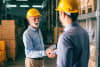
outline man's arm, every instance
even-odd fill
[[[25,48],[25,49],[30,50],[33,48],[32,41],[29,35],[29,34],[24,33],[23,36],[23,41]]]
[[[73,50],[72,43],[69,37],[67,36],[61,36],[58,41],[58,48],[57,52],[58,50],[57,54],[58,56],[57,60],[57,64],[58,66],[56,67],[72,67],[72,64],[73,60],[72,62],[73,54]]]
[[[23,39],[24,45],[26,50],[29,51],[28,56],[33,57],[37,57],[38,55],[38,57],[42,55],[43,56],[45,56],[45,51],[44,50],[36,51],[34,47],[35,45],[32,41],[31,36],[30,38],[29,34],[23,34]]]
[[[72,63],[73,53],[72,48],[67,48],[65,49],[64,50],[64,51],[62,55],[63,55],[61,60],[62,60],[63,63],[61,67],[72,67]]]

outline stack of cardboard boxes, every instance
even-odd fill
[[[0,41],[0,64],[4,61],[6,60],[6,54],[5,45],[5,41]]]
[[[3,20],[1,21],[0,30],[0,40],[4,40],[6,45],[7,57],[12,59],[15,60],[15,52],[16,48],[15,50],[16,46],[15,35],[15,21],[13,20]]]

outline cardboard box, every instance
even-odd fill
[[[8,48],[8,58],[10,58],[15,61],[15,48]]]
[[[7,54],[8,58],[13,58],[11,59],[15,60],[15,51],[16,47],[15,36],[15,20],[2,20],[1,23],[2,21],[2,25],[0,25],[0,28],[3,28],[1,29],[0,30],[0,39],[3,40],[5,40],[6,45],[7,49],[6,52],[7,50]]]

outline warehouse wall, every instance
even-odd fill
[[[90,41],[90,54],[89,67],[96,67],[96,19],[92,18],[88,18],[87,20],[80,22],[80,25],[88,32]]]
[[[91,12],[95,12],[96,10],[96,6],[97,0],[80,0],[80,5],[81,3],[80,10],[80,14],[84,14],[85,11],[85,14]]]

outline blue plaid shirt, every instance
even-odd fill
[[[30,26],[29,26],[27,30],[24,32],[23,36],[23,40],[25,48],[25,54],[27,58],[41,58],[46,55],[44,49],[44,45],[42,37],[40,30],[37,30],[33,28]]]

